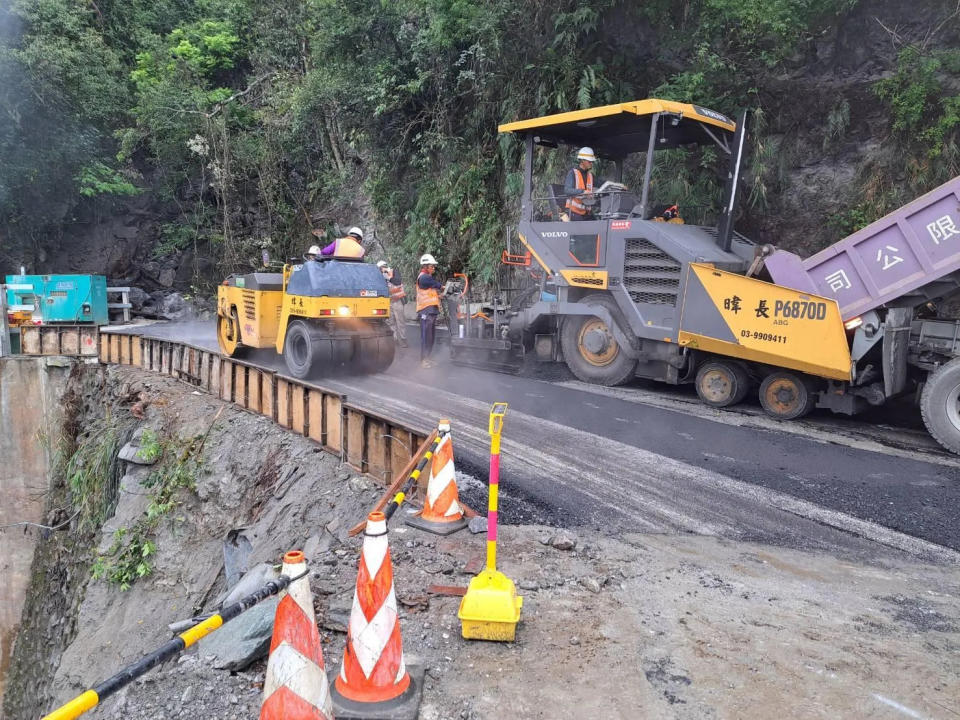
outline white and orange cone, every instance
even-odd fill
[[[282,592],[275,616],[274,627],[265,679],[263,700],[259,720],[333,720],[334,716],[325,672],[320,639],[314,612],[312,595],[307,577],[301,577],[294,581]],[[292,551],[284,554],[282,574],[292,578],[303,575],[306,571],[306,562],[302,551]]]
[[[335,679],[332,690],[336,718],[392,718],[417,717],[422,686],[412,678],[405,666],[385,515],[377,510],[368,516],[343,661],[339,675]]]
[[[441,420],[438,427],[442,438],[432,459],[423,510],[417,515],[409,517],[405,522],[409,525],[439,535],[449,535],[468,526],[459,499],[456,481],[450,425],[448,420]]]

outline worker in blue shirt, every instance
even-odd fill
[[[430,359],[433,349],[435,338],[435,327],[440,308],[440,298],[443,293],[443,285],[433,277],[437,266],[437,261],[431,254],[427,253],[420,257],[421,271],[417,280],[416,308],[421,327],[421,366],[425,368],[433,367],[434,363]]]

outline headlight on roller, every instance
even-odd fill
[[[348,306],[344,305],[338,308],[338,314],[341,316],[346,316],[350,315],[350,309]]]

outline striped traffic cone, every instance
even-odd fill
[[[336,718],[398,719],[418,717],[422,682],[412,678],[405,665],[387,534],[385,513],[377,511],[368,516],[343,661],[339,675],[335,679],[332,690]]]
[[[304,554],[300,551],[291,551],[284,555],[282,573],[291,578],[303,576],[291,583],[281,595],[275,616],[274,627],[264,686],[264,693],[259,720],[333,720],[334,716],[326,678],[320,639],[316,623],[312,596],[307,578]]]
[[[458,490],[456,482],[452,443],[449,420],[441,420],[438,426],[438,430],[442,438],[433,457],[423,509],[418,515],[408,517],[407,524],[434,534],[447,535],[462,529],[468,525],[458,500]]]

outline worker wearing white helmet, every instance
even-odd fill
[[[406,293],[403,287],[400,273],[385,261],[381,260],[376,263],[387,283],[390,294],[390,315],[389,320],[396,341],[402,347],[407,347],[405,315],[404,308],[406,301]]]
[[[321,254],[321,250],[319,246],[314,245],[309,248],[309,250],[304,254],[304,258],[309,261],[313,261],[317,260],[317,257]]]
[[[432,354],[435,338],[435,326],[440,308],[440,298],[443,293],[443,286],[433,277],[438,263],[432,254],[426,253],[420,257],[421,270],[417,280],[416,308],[421,327],[421,366],[426,368],[433,367],[433,363],[430,358]]]
[[[363,246],[364,233],[359,227],[352,227],[344,237],[338,238],[333,242],[324,247],[321,254],[326,257],[332,257],[336,259],[359,260],[363,258],[365,254]]]
[[[567,198],[566,207],[571,221],[588,220],[594,219],[593,210],[584,201],[593,199],[594,186],[600,184],[595,179],[591,170],[596,157],[592,148],[588,147],[582,147],[577,154],[577,165],[570,169],[565,179],[564,186],[564,194]]]

